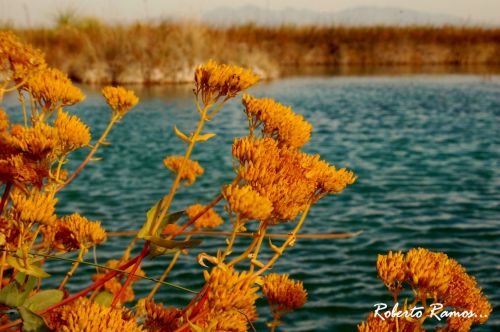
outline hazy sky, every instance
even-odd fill
[[[407,8],[426,12],[447,14],[477,22],[486,23],[500,24],[500,0],[249,0],[184,0],[178,1],[164,0],[30,0],[0,0],[0,22],[10,21],[17,25],[30,25],[49,24],[53,22],[53,17],[60,11],[71,8],[84,15],[96,16],[102,19],[111,18],[115,20],[132,20],[173,16],[182,16],[197,17],[207,10],[222,6],[229,6],[233,7],[251,4],[270,9],[282,9],[288,7],[300,9],[304,8],[317,11],[335,11],[358,6],[374,6]]]

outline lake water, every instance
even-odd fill
[[[376,276],[375,262],[378,254],[421,246],[432,250],[443,251],[460,262],[476,278],[495,309],[486,326],[476,327],[475,331],[500,331],[500,240],[500,144],[500,76],[450,75],[403,75],[395,76],[309,77],[289,78],[261,84],[250,92],[260,96],[268,96],[290,105],[314,125],[314,133],[306,149],[341,167],[348,167],[357,173],[359,180],[340,195],[326,197],[313,207],[303,230],[308,233],[364,232],[356,238],[329,240],[301,240],[280,259],[272,270],[289,273],[294,278],[302,280],[309,293],[307,306],[284,318],[286,331],[355,331],[357,323],[365,319],[375,303],[390,301],[390,296]],[[184,153],[184,146],[172,133],[173,124],[187,132],[195,126],[196,117],[189,86],[138,88],[141,103],[117,125],[109,137],[113,145],[102,148],[103,160],[92,164],[60,195],[59,214],[79,212],[90,218],[99,219],[108,230],[134,230],[140,227],[149,208],[168,191],[172,178],[161,162],[166,155]],[[207,170],[194,186],[182,189],[174,201],[173,209],[181,209],[194,202],[207,203],[218,194],[219,188],[232,179],[231,145],[233,138],[246,135],[246,125],[241,105],[237,100],[224,109],[208,127],[206,132],[217,132],[217,138],[196,147],[193,155]],[[168,280],[196,290],[202,285],[201,267],[196,263],[196,254],[201,251],[214,254],[217,246],[224,246],[224,238],[206,238],[200,249],[182,257]],[[86,88],[87,100],[75,110],[92,127],[95,138],[104,128],[110,114],[97,90]],[[129,238],[112,238],[98,250],[99,262],[118,257]],[[189,301],[191,295],[162,286],[156,299],[170,305],[183,305]],[[151,277],[158,277],[168,262],[167,257],[145,262],[144,268]],[[75,290],[89,282],[90,269],[82,268],[86,273],[71,278],[70,289]],[[62,277],[68,268],[66,264],[52,263],[47,271]],[[146,295],[150,282],[140,281],[135,290],[140,295]],[[275,230],[285,233],[294,226],[290,224]],[[256,326],[258,330],[265,330],[262,317]],[[269,319],[266,309],[260,315]],[[227,220],[224,229],[230,229]]]

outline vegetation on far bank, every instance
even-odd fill
[[[192,72],[196,64],[211,59],[251,67],[264,78],[273,78],[288,70],[300,67],[322,66],[328,68],[363,68],[381,66],[444,66],[462,68],[473,66],[495,67],[500,65],[500,28],[460,27],[390,27],[386,26],[364,27],[338,27],[289,26],[265,27],[250,25],[222,28],[194,22],[175,22],[167,21],[155,24],[139,23],[128,25],[108,25],[95,19],[72,19],[60,21],[55,28],[42,28],[16,31],[24,40],[43,50],[50,64],[63,70],[77,81],[91,83],[175,83],[192,81]]]

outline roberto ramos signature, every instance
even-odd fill
[[[399,303],[394,304],[393,308],[388,310],[388,305],[385,303],[378,303],[374,305],[376,308],[374,312],[374,316],[379,318],[383,320],[393,318],[399,318],[403,317],[408,318],[413,318],[420,319],[425,313],[430,318],[434,318],[440,321],[447,318],[452,317],[471,318],[478,317],[478,315],[472,311],[466,311],[468,310],[461,311],[447,310],[443,310],[444,306],[440,303],[436,303],[430,304],[427,313],[423,307],[416,306],[410,309],[399,310]],[[479,315],[482,317],[484,315]]]

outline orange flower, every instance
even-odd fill
[[[181,156],[170,156],[165,158],[163,162],[166,167],[174,173],[178,173],[182,170],[181,176],[181,180],[185,180],[185,185],[189,186],[193,184],[196,179],[196,177],[203,174],[204,170],[198,162],[193,160],[187,159]]]
[[[260,195],[257,191],[255,191],[249,186],[240,187],[236,185],[224,187],[223,194],[228,203],[231,210],[242,220],[265,220],[270,217],[273,210],[272,204],[268,198]]]
[[[60,107],[72,105],[80,102],[85,98],[80,89],[74,86],[66,74],[56,69],[50,68],[46,68],[46,69],[39,71],[29,80],[26,88],[38,102],[41,105],[44,112],[52,112]]]
[[[59,111],[57,117],[54,122],[58,135],[58,146],[61,154],[65,154],[85,146],[89,144],[91,137],[89,128],[76,116],[72,116],[63,111]]]
[[[104,307],[84,297],[78,299],[71,303],[56,309],[46,319],[47,323],[51,330],[65,332],[86,332],[90,331],[111,332],[121,331],[134,332],[139,332],[146,331],[137,323],[137,319],[128,309]]]
[[[106,100],[106,101],[111,108],[114,113],[120,117],[124,115],[132,108],[138,103],[139,99],[132,90],[127,90],[122,87],[116,87],[108,86],[102,89],[102,93]]]
[[[40,159],[52,156],[55,147],[58,141],[58,134],[56,128],[55,128],[43,123],[38,123],[33,127],[28,128],[17,125],[11,128],[11,135],[5,136],[5,140],[15,149],[33,159]]]
[[[234,269],[223,266],[212,268],[211,274],[204,270],[205,279],[207,284],[207,293],[203,296],[206,300],[202,301],[201,315],[192,323],[200,327],[205,331],[247,331],[249,322],[256,320],[257,314],[255,302],[258,297],[257,292],[258,288],[253,286],[255,281],[247,272],[236,272]]]
[[[15,220],[29,224],[34,223],[45,225],[53,224],[56,220],[55,209],[55,205],[57,202],[57,198],[54,198],[50,193],[43,193],[36,189],[32,189],[32,191],[27,195],[19,191],[15,191],[11,194],[12,206],[11,212],[13,217]]]
[[[286,312],[295,310],[303,306],[307,300],[307,293],[303,286],[302,282],[289,279],[289,275],[286,274],[282,275],[272,273],[264,277],[264,281],[262,289],[263,294],[265,295],[271,305],[275,306],[276,310],[280,312]]]
[[[207,228],[215,228],[223,224],[222,218],[211,208],[207,211],[196,220],[195,223],[196,228],[200,229]],[[195,204],[186,209],[186,213],[189,218],[193,218],[205,209],[205,206],[199,204]]]
[[[406,264],[404,256],[401,252],[394,253],[390,250],[387,255],[378,255],[377,262],[377,268],[378,274],[384,283],[389,289],[393,289],[395,287],[395,283],[397,282],[401,283],[406,280],[407,272]]]
[[[161,304],[156,304],[152,301],[147,301],[146,299],[145,303],[146,319],[144,323],[144,327],[149,329],[153,331],[174,332],[178,327],[177,321],[182,314],[182,311],[176,308],[166,308]]]
[[[312,125],[305,121],[303,117],[294,113],[290,107],[287,107],[271,99],[262,98],[261,100],[249,95],[243,95],[242,102],[245,107],[245,112],[251,124],[251,132],[255,128],[262,124],[263,125],[262,132],[264,137],[273,137],[281,144],[292,147],[299,148],[309,141],[312,129]]]
[[[246,70],[242,68],[235,66],[223,64],[219,64],[212,60],[210,60],[205,64],[198,66],[195,71],[195,94],[198,95],[201,93],[204,103],[207,104],[211,99],[224,96],[233,97],[242,91],[257,83],[260,78],[250,70]]]

